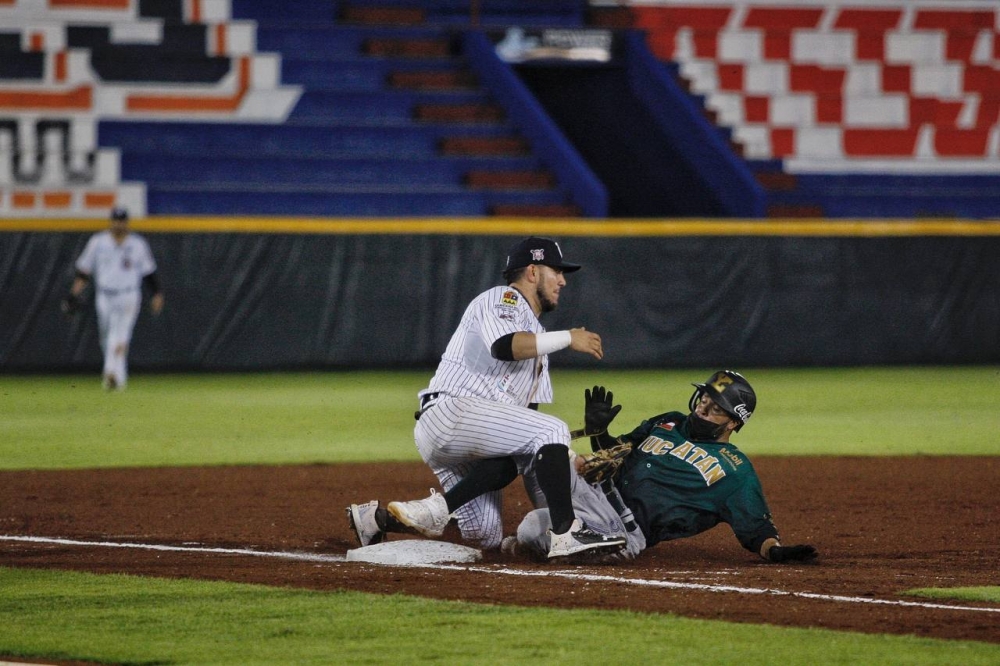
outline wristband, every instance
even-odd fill
[[[546,355],[569,347],[572,341],[571,333],[567,330],[536,334],[535,338],[536,344],[536,356]]]

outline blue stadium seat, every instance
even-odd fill
[[[522,205],[570,211],[567,196],[545,169],[469,71],[452,28],[432,21],[420,26],[354,25],[334,21],[344,6],[310,0],[288,4],[266,0],[234,0],[233,18],[257,20],[256,49],[281,54],[281,83],[302,86],[304,92],[283,124],[255,124],[104,121],[98,127],[99,144],[120,148],[122,177],[146,182],[150,214],[251,214],[381,216],[445,215],[480,216]],[[107,44],[101,31],[83,31],[76,38],[91,40],[95,46]],[[454,153],[443,149],[457,139],[465,140]],[[444,3],[435,6],[443,12],[458,8]]]

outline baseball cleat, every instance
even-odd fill
[[[549,531],[550,543],[548,555],[549,559],[573,556],[590,551],[619,551],[626,545],[627,541],[625,537],[615,537],[602,535],[592,530],[584,523],[576,518],[569,530],[561,534],[556,534]]]
[[[377,499],[364,504],[352,504],[347,510],[350,526],[362,547],[380,543],[385,540],[386,534],[379,526],[376,519],[376,514],[380,504]]]
[[[431,488],[431,496],[425,499],[402,502],[390,502],[387,507],[388,512],[404,525],[414,530],[425,537],[434,538],[440,537],[451,518],[445,498],[435,490]]]

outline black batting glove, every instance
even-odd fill
[[[814,546],[808,545],[780,546],[775,545],[768,552],[768,559],[772,562],[776,563],[795,562],[811,562],[817,558],[818,554]]]
[[[596,436],[606,432],[610,424],[623,407],[619,405],[613,405],[613,393],[607,390],[602,386],[594,386],[593,390],[585,389],[585,431],[587,435]]]

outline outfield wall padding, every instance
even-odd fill
[[[606,357],[600,365],[588,357],[564,350],[553,357],[554,367],[736,367],[886,364],[1000,363],[1000,237],[915,236],[911,237],[678,236],[674,237],[563,237],[565,256],[585,267],[570,277],[556,311],[542,317],[550,331],[582,325],[603,335]],[[154,370],[250,370],[307,368],[391,368],[433,366],[470,299],[500,281],[504,254],[516,237],[460,235],[341,235],[222,233],[146,233],[160,266],[167,307],[157,319],[144,310],[138,322],[131,354],[132,368]],[[73,262],[90,234],[74,232],[0,232],[0,369],[7,371],[58,371],[99,369],[100,359],[91,289],[84,311],[69,321],[57,307],[71,282]]]

